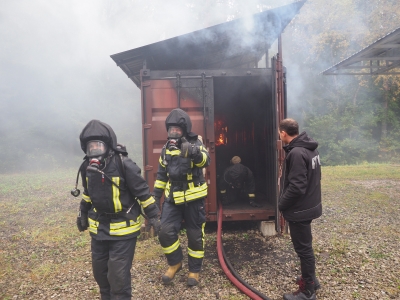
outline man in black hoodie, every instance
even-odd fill
[[[286,221],[288,221],[292,242],[295,250],[300,259],[302,277],[298,277],[296,282],[299,286],[299,290],[291,294],[284,294],[284,300],[316,300],[315,291],[321,287],[315,275],[315,258],[312,245],[311,223],[313,219],[320,217],[322,213],[321,194],[321,166],[318,150],[317,152],[318,143],[308,136],[305,131],[299,134],[299,127],[297,122],[292,119],[283,119],[279,125],[279,134],[281,139],[285,144],[284,149],[286,153],[285,168],[285,177],[282,191],[279,202],[279,209],[282,213]]]

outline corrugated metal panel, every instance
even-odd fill
[[[162,41],[113,55],[110,56],[124,72],[134,81],[136,85],[140,87],[140,71],[143,67],[144,62],[146,62],[146,68],[153,70],[184,69],[204,69],[248,67],[261,58],[287,25],[299,11],[306,1],[302,0],[294,3],[259,13],[247,18],[240,19],[213,26],[208,28]]]
[[[400,28],[398,28],[380,39],[344,60],[324,71],[322,74],[327,75],[368,75],[391,74],[400,74],[399,72],[389,71],[400,67]]]

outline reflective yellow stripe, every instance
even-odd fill
[[[206,183],[203,184],[203,185],[189,189],[184,193],[183,191],[179,191],[173,192],[173,197],[176,205],[177,204],[181,204],[185,202],[185,198],[187,202],[188,201],[197,200],[195,199],[203,198],[207,196],[207,191],[208,187]],[[167,193],[166,191],[166,195],[167,197]]]
[[[165,189],[167,182],[162,181],[158,180],[156,180],[155,185],[154,187],[156,188]]]
[[[84,200],[86,202],[91,203],[91,198],[88,196],[84,194],[82,194],[82,200]]]
[[[193,189],[195,187],[193,182],[191,182],[188,184],[189,188],[189,189]]]
[[[94,234],[97,234],[97,229],[99,225],[99,222],[96,221],[90,218],[88,218],[89,228],[88,226],[89,232],[90,232]]]
[[[205,221],[202,225],[202,236],[203,246],[203,250],[205,247],[205,234],[204,229],[206,224]]]
[[[161,166],[165,168],[165,164],[164,166],[163,161],[160,155],[159,160],[159,162]]]
[[[169,254],[178,249],[180,245],[179,238],[177,241],[170,246],[168,247],[162,247],[162,249],[164,253],[165,254]]]
[[[226,190],[221,190],[220,193],[224,194],[225,192],[226,194]]]
[[[112,186],[113,195],[114,211],[117,212],[122,211],[122,205],[119,198],[120,196],[120,191],[118,187],[120,182],[120,178],[118,177],[112,177],[112,181],[117,185],[116,187],[113,183]]]
[[[181,151],[179,149],[177,150],[173,150],[171,151],[167,149],[166,151],[166,155],[168,155],[175,156],[180,155]]]
[[[154,203],[155,203],[155,201],[153,197],[148,198],[147,200],[141,201],[141,204],[143,208],[145,208]]]
[[[195,258],[203,258],[204,256],[204,251],[195,251],[191,249],[188,246],[187,250],[188,248],[188,255]]]
[[[170,182],[167,182],[167,184],[165,190],[165,199],[167,199],[169,195],[170,187]]]
[[[193,176],[191,173],[189,174],[187,174],[187,180],[190,181],[192,180]]]
[[[136,222],[132,220],[129,221],[129,226],[126,226],[126,221],[113,223],[110,223],[110,236],[119,236],[131,234],[140,230],[141,226],[141,222],[140,215],[136,221]]]
[[[248,197],[253,198],[255,197],[255,194],[248,194]]]
[[[195,164],[196,166],[201,168],[202,167],[204,166],[207,160],[207,156],[206,154],[202,152],[202,154],[203,160],[199,163]]]

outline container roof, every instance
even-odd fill
[[[300,10],[306,0],[303,0],[255,14],[250,17],[243,18],[220,24],[200,30],[116,54],[110,56],[136,85],[140,87],[140,70],[144,68],[154,70],[174,70],[236,68],[254,66],[262,57],[284,29]]]
[[[379,39],[370,45],[339,63],[324,71],[322,74],[327,75],[387,75],[400,74],[400,72],[395,70],[400,67],[400,27]]]

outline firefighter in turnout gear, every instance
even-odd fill
[[[188,259],[189,273],[187,281],[188,286],[193,286],[198,284],[204,253],[204,229],[206,220],[204,199],[207,195],[207,184],[203,175],[202,169],[210,164],[210,157],[199,136],[191,131],[192,126],[190,118],[186,112],[178,108],[171,111],[165,122],[168,135],[168,141],[162,149],[159,161],[158,171],[154,189],[154,195],[158,202],[164,192],[164,199],[161,216],[161,226],[159,234],[159,240],[168,263],[169,267],[162,279],[164,284],[170,283],[176,274],[182,267],[183,255],[178,235],[183,220],[185,221],[188,244]]]
[[[257,207],[261,206],[255,201],[255,183],[254,179],[253,174],[249,168],[241,164],[241,159],[239,156],[235,156],[230,160],[231,165],[225,170],[223,175],[219,183],[220,192],[222,197],[222,204],[227,205],[242,200],[248,203],[253,207]]]
[[[149,187],[141,175],[141,170],[127,155],[126,150],[117,143],[116,135],[110,126],[97,120],[92,120],[85,126],[80,135],[81,148],[86,154],[80,169],[84,191],[77,220],[77,226],[80,231],[89,230],[91,237],[91,246],[93,275],[99,287],[102,300],[120,299],[125,300],[131,299],[131,269],[137,238],[140,232],[142,219],[140,215],[142,207],[150,223],[154,226],[155,232],[159,226],[159,209],[149,191]]]

